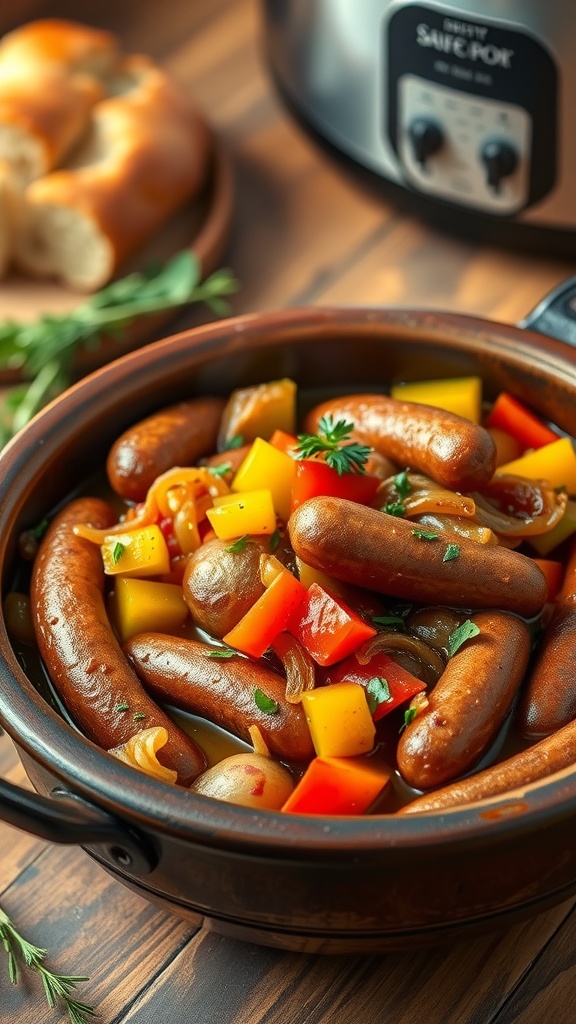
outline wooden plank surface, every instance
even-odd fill
[[[574,1020],[576,925],[573,900],[506,931],[427,951],[380,956],[327,958],[287,953],[243,944],[170,916],[114,881],[79,849],[50,846],[0,823],[0,903],[30,940],[49,949],[51,966],[63,972],[90,974],[80,993],[97,1007],[102,1024],[192,1021],[202,1024],[356,1024],[367,1020],[387,1024],[543,1024],[568,1024]],[[115,3],[84,0],[80,13],[87,22],[119,31],[127,49],[151,52],[188,88],[223,140],[233,162],[238,203],[225,260],[238,276],[242,288],[233,301],[234,312],[303,304],[392,304],[451,309],[513,322],[525,315],[546,291],[576,270],[569,261],[482,246],[436,231],[361,188],[316,148],[286,115],[269,82],[260,44],[259,7],[251,0],[128,0]],[[10,986],[0,949],[0,1020],[5,1024],[60,1024],[67,1015],[47,1007],[37,978],[23,979],[17,987]],[[0,10],[1,30],[42,14],[77,17],[81,8],[70,0],[27,0]],[[0,773],[23,784],[24,775],[9,739],[0,735]],[[174,331],[204,319],[207,314],[192,310],[174,320]]]

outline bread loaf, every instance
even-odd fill
[[[6,35],[0,42],[0,158],[11,166],[16,183],[23,187],[59,164],[82,137],[88,126],[91,108],[106,94],[106,80],[115,67],[118,59],[118,46],[113,34],[63,20],[45,19],[28,24]]]
[[[24,198],[24,215],[16,242],[16,264],[29,274],[56,277],[72,288],[91,290],[101,287],[113,275],[118,265],[142,245],[179,206],[199,189],[207,172],[210,140],[204,122],[162,70],[145,56],[126,57],[108,87],[116,93],[93,107],[89,131],[82,146],[64,168],[45,175],[28,185]]]

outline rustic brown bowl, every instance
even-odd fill
[[[38,797],[1,782],[0,814],[8,821],[58,842],[79,842],[104,867],[143,896],[184,917],[204,917],[217,931],[281,948],[311,952],[362,952],[403,948],[461,935],[533,914],[576,892],[576,768],[510,794],[440,815],[315,818],[262,813],[213,801],[141,776],[82,737],[50,707],[27,676],[0,621],[0,720],[15,742]],[[576,358],[569,346],[529,331],[460,316],[394,310],[317,308],[239,317],[184,333],[128,355],[83,380],[38,416],[1,454],[0,561],[5,592],[15,572],[18,534],[38,521],[102,464],[112,440],[129,424],[161,406],[188,396],[229,392],[233,387],[288,375],[305,388],[371,388],[402,379],[481,374],[488,399],[502,389],[510,390],[570,433],[576,435]]]

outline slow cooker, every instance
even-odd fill
[[[576,253],[576,132],[572,98],[576,96],[575,9],[570,0],[460,0],[459,4],[402,0],[263,0],[266,47],[272,73],[286,101],[304,124],[333,149],[381,184],[403,191],[417,212],[440,214],[447,225],[474,230],[482,229],[504,241],[532,243],[567,254]]]

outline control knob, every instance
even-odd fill
[[[415,159],[422,169],[425,168],[427,159],[437,153],[442,147],[444,143],[444,136],[441,128],[435,121],[425,117],[418,117],[411,122],[408,127],[408,137],[410,141]]]
[[[518,166],[518,155],[516,151],[507,141],[499,139],[488,139],[483,145],[480,152],[480,157],[486,169],[486,178],[488,186],[497,194],[500,190],[500,184],[502,180],[512,174]]]

